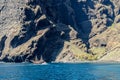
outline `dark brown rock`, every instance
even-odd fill
[[[30,62],[34,62],[36,57],[37,57],[39,63],[39,60],[44,61],[48,62],[55,61],[59,62],[60,61],[74,61],[72,62],[83,60],[94,60],[99,59],[106,55],[112,51],[112,52],[116,51],[116,46],[118,52],[120,40],[119,36],[120,32],[119,24],[120,20],[120,5],[119,7],[120,1],[118,0],[16,0],[1,0],[0,3],[0,58],[2,61],[9,62],[22,62],[26,61]],[[42,56],[42,60],[41,60],[41,56]]]

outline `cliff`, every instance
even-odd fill
[[[58,62],[67,62],[86,61],[100,60],[115,61],[119,61],[120,59],[120,36],[119,38],[120,32],[120,5],[119,7],[120,1],[118,0],[0,0],[0,60],[6,62],[32,62],[37,61],[44,62],[42,61],[49,62],[53,61]]]

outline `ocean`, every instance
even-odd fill
[[[24,63],[0,63],[0,80],[120,80],[120,63],[58,63],[44,64],[40,64]]]

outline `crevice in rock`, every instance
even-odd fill
[[[5,42],[7,38],[6,34],[5,36],[2,37],[0,41],[0,57],[2,54],[2,50],[3,50],[5,46]]]

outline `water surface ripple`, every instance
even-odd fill
[[[16,63],[17,64],[11,63],[12,64],[6,63],[0,63],[0,80],[120,80],[120,64],[118,63],[81,63],[71,64],[55,63],[44,65],[33,64],[21,63],[20,64]]]

